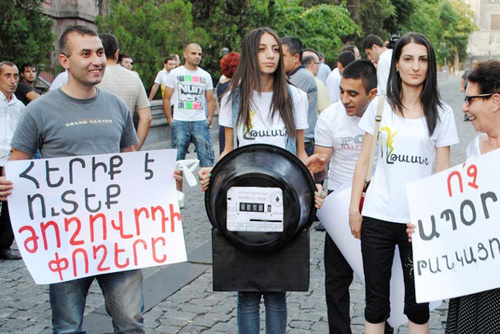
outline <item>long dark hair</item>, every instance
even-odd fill
[[[433,135],[439,116],[438,111],[438,107],[443,107],[437,85],[437,72],[436,59],[433,47],[429,41],[424,35],[415,32],[411,32],[404,35],[397,43],[394,49],[392,59],[387,89],[387,97],[390,104],[397,114],[404,116],[403,109],[403,105],[402,101],[404,93],[402,89],[402,81],[400,76],[396,69],[396,65],[401,55],[403,47],[411,43],[421,44],[427,48],[428,67],[426,78],[423,84],[423,88],[420,97],[421,102],[423,106],[423,111],[427,121],[429,135]]]
[[[250,117],[249,113],[251,105],[251,101],[253,90],[261,91],[260,73],[258,61],[259,46],[262,35],[269,34],[274,37],[279,47],[280,53],[278,66],[276,70],[273,74],[273,94],[271,108],[271,120],[277,111],[285,125],[288,137],[296,137],[296,132],[293,114],[292,96],[288,93],[288,84],[283,64],[283,54],[282,47],[279,36],[270,28],[265,27],[256,29],[250,32],[245,38],[242,44],[240,61],[235,73],[231,81],[230,86],[231,93],[230,98],[233,99],[235,94],[239,94],[239,104],[237,124],[244,124],[247,128],[250,124]]]

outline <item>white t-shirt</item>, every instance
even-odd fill
[[[340,100],[340,89],[341,75],[338,68],[335,68],[329,75],[326,81],[326,85],[328,89],[330,100],[334,103]]]
[[[417,180],[432,174],[433,166],[437,147],[444,147],[459,143],[453,111],[446,103],[443,108],[439,108],[439,118],[433,134],[430,138],[425,117],[417,119],[406,119],[393,112],[386,99],[384,106],[383,114],[379,132],[380,154],[375,173],[368,189],[362,212],[363,216],[367,216],[385,221],[406,224],[410,220],[405,183]],[[373,133],[374,129],[379,97],[376,97],[369,105],[359,124],[360,128],[369,133]]]
[[[387,85],[389,76],[393,50],[389,49],[382,53],[379,57],[377,64],[377,77],[378,83],[377,87],[379,95],[386,95]]]
[[[164,90],[167,82],[167,78],[168,72],[164,69],[163,69],[158,72],[156,77],[154,81],[154,83],[159,84],[161,89],[162,95],[163,97],[164,93]]]
[[[166,86],[174,89],[173,98],[175,102],[173,119],[181,121],[199,121],[206,120],[206,114],[205,110],[206,106],[206,91],[213,91],[213,83],[210,74],[204,70],[198,67],[196,71],[191,71],[182,66],[181,66],[169,72],[167,76]]]
[[[286,150],[286,142],[287,138],[286,133],[285,126],[277,110],[274,116],[271,120],[271,107],[273,92],[264,92],[260,93],[254,90],[251,101],[250,122],[250,129],[245,128],[243,124],[238,124],[237,133],[238,147],[254,144],[268,144],[280,147]],[[295,125],[297,130],[303,130],[308,128],[307,116],[308,114],[308,103],[307,94],[301,90],[293,86],[289,85],[292,92],[293,103],[295,110]],[[233,120],[232,103],[230,99],[230,91],[223,95],[221,103],[221,109],[219,115],[219,124],[226,127],[234,128]]]
[[[329,148],[333,148],[333,154],[330,162],[328,176],[328,190],[336,190],[341,188],[345,185],[351,186],[352,182],[355,166],[360,153],[365,132],[358,125],[361,118],[357,116],[348,116],[344,106],[340,101],[326,108],[320,115],[317,121],[315,131],[315,145]]]

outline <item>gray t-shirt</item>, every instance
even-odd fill
[[[59,89],[49,92],[29,104],[22,116],[12,140],[12,147],[28,154],[34,154],[39,147],[43,158],[50,158],[81,155],[88,155],[112,153],[120,152],[121,148],[132,146],[138,141],[131,117],[126,105],[119,97],[97,88],[97,93],[93,98],[84,100],[72,98]]]
[[[302,67],[290,74],[289,79],[293,85],[307,93],[309,103],[308,112],[308,119],[309,128],[305,132],[305,142],[309,142],[314,140],[314,130],[316,125],[318,108],[317,107],[317,85],[313,75],[309,71]]]

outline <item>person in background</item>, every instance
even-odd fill
[[[220,111],[220,106],[221,100],[224,94],[229,86],[231,79],[235,72],[240,60],[240,54],[236,52],[231,52],[226,55],[220,60],[220,65],[222,76],[217,85],[215,91],[216,89],[217,102],[219,107],[218,108]],[[225,129],[223,125],[219,125],[219,144],[220,154],[224,150],[225,144]]]
[[[153,85],[150,92],[149,97],[150,103],[154,98],[159,88],[161,88],[162,97],[164,96],[164,92],[168,73],[172,70],[178,67],[176,55],[172,54],[165,59],[164,64],[164,68],[158,72]]]
[[[307,93],[309,103],[308,106],[308,117],[307,119],[309,128],[304,131],[305,150],[308,155],[313,154],[314,148],[314,129],[317,118],[317,85],[314,76],[302,66],[301,60],[302,60],[303,45],[299,38],[292,36],[284,36],[281,40],[283,47],[283,56],[284,68],[290,82],[297,87]]]
[[[332,104],[328,92],[327,88],[323,82],[316,77],[318,73],[320,63],[319,58],[315,50],[309,49],[305,49],[302,56],[302,64],[315,78],[317,86],[317,94],[318,98],[317,107],[317,116],[325,109]]]
[[[125,54],[119,54],[118,57],[117,63],[123,67],[129,70],[132,70],[133,66],[134,63],[132,58],[129,56]]]
[[[229,90],[222,98],[219,121],[225,128],[225,148],[219,159],[238,147],[263,143],[278,146],[295,154],[304,162],[307,157],[304,146],[304,131],[307,127],[308,100],[304,92],[287,83],[284,66],[282,46],[278,35],[270,28],[259,28],[250,32],[243,41],[240,63],[230,83]],[[263,296],[266,309],[266,333],[285,334],[287,325],[286,292],[263,291],[261,292],[238,292],[238,330],[240,334],[258,334],[260,326],[259,312],[260,302]],[[210,180],[210,168],[202,168],[198,173],[202,190],[207,190]],[[324,197],[321,187],[315,194],[316,206],[320,208]],[[269,132],[280,133],[276,136],[268,136]],[[254,134],[249,138],[250,128]],[[233,103],[233,99],[238,99],[239,103]]]
[[[20,75],[21,73],[21,79],[18,84],[15,93],[16,97],[25,105],[28,105],[32,101],[40,97],[41,93],[34,85],[37,77],[37,69],[34,63],[26,63],[21,66]]]
[[[326,86],[326,81],[331,71],[330,67],[325,63],[325,57],[323,53],[319,52],[318,51],[318,56],[321,63],[319,67],[317,78],[320,79]]]
[[[330,99],[333,103],[340,101],[340,82],[342,73],[344,68],[352,62],[356,60],[354,52],[348,51],[342,51],[339,55],[337,60],[336,67],[327,78],[326,84],[328,91]]]
[[[405,184],[432,174],[434,164],[436,173],[450,167],[450,146],[459,142],[452,108],[439,99],[436,63],[434,49],[426,37],[417,33],[408,33],[401,38],[394,50],[387,89],[387,98],[381,94],[369,105],[359,124],[365,132],[362,148],[355,169],[349,213],[349,221],[351,232],[355,238],[360,238],[365,278],[366,307],[365,312],[365,333],[384,333],[384,324],[390,314],[390,302],[389,297],[391,272],[396,244],[399,248],[405,288],[405,299],[404,312],[409,320],[409,334],[428,333],[429,308],[427,303],[416,303],[412,248],[406,233],[406,225],[410,220]],[[367,191],[362,212],[360,212],[360,202],[371,154],[370,150],[372,142],[378,139],[380,150],[375,172]],[[383,110],[379,133],[374,134],[375,125],[379,99],[384,99]]]
[[[17,66],[13,63],[9,61],[2,61],[0,64],[0,155],[0,178],[3,174],[5,163],[9,160],[12,150],[11,141],[25,107],[23,103],[16,98],[15,92],[19,81],[19,72]],[[1,196],[2,201],[0,205],[0,260],[18,260],[22,258],[18,253],[11,250],[11,247],[14,241],[14,237],[7,204],[6,199]]]
[[[385,95],[387,91],[387,86],[391,65],[392,53],[392,49],[387,48],[384,43],[382,39],[376,35],[370,34],[364,40],[363,45],[363,49],[367,56],[370,61],[376,65],[377,69],[378,89],[378,93],[381,95]]]
[[[214,152],[209,130],[213,119],[214,108],[213,83],[211,75],[199,66],[202,59],[202,47],[195,43],[189,43],[184,51],[185,64],[173,70],[168,74],[163,101],[163,108],[167,121],[172,127],[172,148],[177,148],[177,160],[184,160],[190,143],[194,143],[198,159],[201,167],[213,166],[214,158]],[[177,190],[182,191],[182,181],[178,181]],[[174,103],[174,113],[172,116],[172,100]]]
[[[120,97],[126,104],[132,117],[136,114],[138,119],[136,130],[139,141],[134,145],[135,150],[139,151],[147,138],[151,123],[151,118],[150,104],[148,100],[144,86],[137,72],[130,71],[119,65],[117,61],[119,50],[119,43],[113,34],[103,33],[99,35],[104,46],[107,60],[106,70],[101,81],[97,86]]]

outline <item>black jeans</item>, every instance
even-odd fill
[[[1,206],[0,223],[0,250],[6,250],[10,249],[11,245],[12,245],[14,240],[14,236],[9,215],[7,201],[1,201],[2,208]],[[2,175],[3,167],[0,167],[0,175]]]
[[[395,246],[398,245],[403,269],[405,289],[405,301],[404,312],[413,323],[420,324],[425,324],[429,319],[429,312],[428,303],[417,304],[415,297],[414,273],[412,259],[412,249],[411,244],[408,240],[406,232],[406,224],[393,223],[379,220],[368,217],[363,217],[361,233],[361,243],[365,278],[366,300],[365,319],[371,323],[379,323],[384,321],[389,317],[390,311],[390,286],[391,270],[394,256]]]
[[[329,329],[329,333],[351,334],[350,321],[350,300],[349,287],[353,280],[353,271],[335,243],[327,233],[325,235],[324,259],[325,271],[325,287],[327,308]]]

